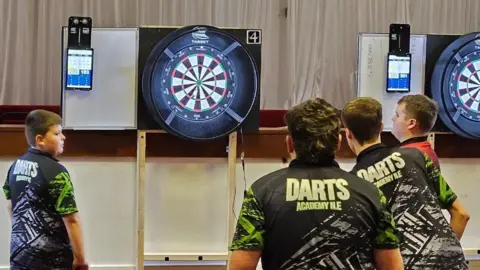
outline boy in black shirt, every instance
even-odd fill
[[[74,195],[74,191],[68,171],[54,158],[63,152],[63,148],[65,137],[62,133],[61,118],[57,114],[42,110],[34,110],[27,115],[25,126],[26,139],[29,145],[28,152],[14,162],[10,168],[3,187],[12,220],[12,226],[10,250],[10,269],[73,269],[88,269],[85,259],[81,227]]]
[[[348,144],[357,157],[357,163],[351,172],[376,185],[382,190],[387,199],[387,208],[392,211],[402,239],[401,249],[406,269],[433,269],[437,270],[468,269],[462,248],[459,241],[468,220],[468,215],[454,193],[428,155],[414,148],[388,148],[380,142],[380,133],[383,128],[382,119],[382,107],[380,103],[372,98],[362,97],[351,101],[346,104],[342,112],[342,118],[345,126]],[[442,213],[442,209],[447,209],[451,216],[451,227]]]
[[[386,269],[390,270],[403,269],[403,264],[398,247],[399,243],[391,214],[385,210],[385,198],[376,186],[340,169],[335,160],[335,152],[341,141],[340,129],[341,123],[335,108],[322,99],[316,98],[298,105],[288,111],[285,118],[289,133],[286,139],[288,149],[293,159],[288,168],[280,169],[257,180],[249,189],[245,197],[231,248],[230,270],[247,269],[254,270],[261,256],[263,269]]]

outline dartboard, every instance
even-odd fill
[[[175,31],[159,42],[149,55],[142,76],[142,92],[148,108],[154,119],[167,131],[181,137],[196,140],[205,140],[216,139],[227,135],[239,127],[248,115],[258,97],[258,73],[257,68],[249,51],[241,42],[220,29],[209,26],[188,26]]]
[[[476,139],[480,139],[480,33],[472,33],[461,37],[454,41],[443,51],[436,64],[432,77],[432,95],[439,105],[439,116],[446,125],[456,134],[467,138]]]
[[[178,113],[180,117],[194,121],[210,119],[217,116],[227,108],[233,96],[233,91],[226,91],[235,88],[235,72],[231,63],[228,58],[218,59],[211,55],[219,55],[222,53],[212,48],[206,48],[203,46],[192,46],[181,51],[174,56],[169,66],[165,69],[162,80],[161,87],[166,89],[170,89],[170,93],[166,96],[168,105],[177,104],[183,109],[184,113]]]

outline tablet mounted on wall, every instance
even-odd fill
[[[65,85],[65,90],[82,90],[87,91],[92,90],[93,82],[93,62],[94,50],[91,48],[66,48],[66,62]]]
[[[397,92],[406,93],[410,92],[411,82],[411,54],[409,53],[393,52],[387,54],[387,69],[386,92]]]

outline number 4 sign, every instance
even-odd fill
[[[249,44],[261,44],[262,40],[261,42],[262,37],[261,34],[261,30],[247,30],[247,39],[246,43]]]

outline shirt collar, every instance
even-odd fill
[[[365,157],[374,152],[380,149],[387,148],[387,146],[381,143],[379,143],[368,147],[360,152],[357,156],[357,162],[358,162]]]
[[[335,158],[329,158],[322,161],[321,161],[317,163],[309,163],[301,161],[297,159],[292,160],[289,165],[290,168],[310,167],[335,167],[339,168],[340,167],[338,163],[333,159]]]
[[[403,146],[414,143],[422,142],[426,142],[428,140],[428,136],[422,136],[418,137],[413,137],[404,141],[403,142],[399,144],[399,146]]]
[[[39,155],[45,156],[52,159],[56,161],[60,161],[54,157],[49,153],[43,151],[30,147],[28,148],[28,152]]]

